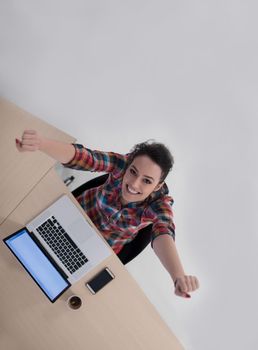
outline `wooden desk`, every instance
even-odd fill
[[[20,137],[25,129],[32,129],[39,130],[50,138],[66,142],[75,142],[74,138],[70,136],[17,107],[13,104],[1,98],[0,99],[0,177],[0,225],[10,213],[26,195],[40,180],[55,163],[55,160],[40,152],[31,152],[21,153],[17,152],[15,145],[15,138]]]
[[[0,296],[1,300],[0,327],[0,349],[7,350],[55,350],[60,349],[121,350],[158,350],[176,350],[183,349],[181,345],[146,297],[135,281],[127,271],[114,253],[108,258],[62,295],[55,303],[51,304],[31,278],[2,242],[4,237],[22,227],[32,218],[49,205],[62,194],[67,193],[86,217],[86,215],[53,169],[49,168],[45,173],[10,212],[0,227]],[[84,283],[100,270],[107,265],[117,277],[99,292],[93,296],[86,288]],[[70,309],[67,305],[67,298],[73,294],[80,296],[83,302],[82,307],[76,311]],[[11,196],[13,186],[9,186]]]

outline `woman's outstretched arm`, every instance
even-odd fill
[[[165,235],[161,235],[154,239],[153,243],[153,247],[154,251],[163,265],[170,275],[173,281],[175,286],[175,293],[176,295],[188,298],[190,297],[189,292],[192,292],[199,288],[199,284],[198,280],[195,276],[191,276],[185,275],[185,273],[178,254],[175,243],[172,237],[168,235],[164,234]]]
[[[34,130],[25,130],[22,135],[21,139],[16,139],[16,145],[17,149],[21,152],[31,151],[35,151],[39,150],[50,156],[58,161],[62,163],[67,163],[72,160],[75,154],[75,149],[73,145],[46,138],[39,134]]]

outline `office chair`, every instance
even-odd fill
[[[125,265],[132,260],[139,254],[143,251],[150,242],[151,236],[152,224],[139,231],[135,239],[128,243],[124,245],[121,251],[117,255],[121,262]],[[103,175],[99,176],[88,181],[71,192],[76,197],[77,197],[86,190],[92,188],[97,187],[105,183],[109,175],[108,173]]]

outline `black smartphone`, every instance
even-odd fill
[[[114,274],[106,267],[106,268],[102,270],[95,276],[89,281],[86,283],[86,287],[90,290],[92,294],[95,294],[101,289],[108,283],[115,278]]]

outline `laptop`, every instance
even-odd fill
[[[4,242],[38,285],[51,302],[55,301],[73,284],[79,280],[93,268],[99,264],[105,259],[111,255],[111,251],[109,247],[88,222],[77,207],[67,195],[63,195],[56,201],[31,221],[25,227],[5,238]]]

